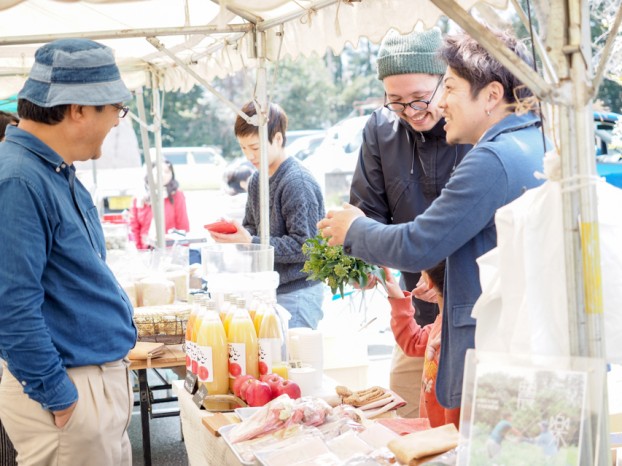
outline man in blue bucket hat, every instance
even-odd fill
[[[0,214],[5,226],[0,233],[0,356],[6,365],[0,386],[0,418],[17,451],[19,464],[98,465],[131,465],[131,450],[127,433],[133,401],[126,356],[137,340],[132,318],[132,306],[105,262],[106,253],[103,233],[96,209],[88,192],[75,176],[74,162],[100,158],[103,139],[127,112],[124,102],[132,96],[122,81],[111,48],[86,39],[63,39],[46,44],[37,50],[29,77],[18,96],[19,126],[7,128],[6,140],[0,146]]]

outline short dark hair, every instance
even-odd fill
[[[64,118],[66,113],[70,106],[70,104],[64,104],[51,107],[42,107],[25,99],[18,99],[18,113],[20,117],[26,120],[31,120],[36,122],[51,125],[59,124]],[[94,106],[97,112],[102,112],[104,108],[103,104],[98,106]]]
[[[531,91],[471,36],[465,33],[445,37],[443,45],[439,51],[439,55],[455,73],[470,84],[472,97],[475,98],[484,87],[492,82],[499,82],[504,88],[504,98],[510,105],[533,95]],[[530,66],[533,66],[533,61],[524,44],[508,32],[495,30],[488,28],[498,39]]]
[[[283,137],[283,147],[286,143],[286,134],[288,123],[288,119],[284,110],[277,104],[271,103],[268,115],[268,140],[271,144],[274,137],[279,131]],[[238,115],[235,122],[234,129],[234,133],[236,137],[241,137],[258,134],[258,126],[248,123],[245,119]],[[257,114],[254,102],[250,101],[242,107],[241,111],[251,117]]]
[[[446,261],[444,260],[439,263],[431,268],[425,270],[431,281],[433,286],[437,288],[442,294],[444,290]]]
[[[0,111],[0,140],[4,139],[7,126],[12,125],[17,125],[19,122],[19,118],[15,115],[11,113]]]

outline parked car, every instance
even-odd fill
[[[598,175],[604,177],[609,184],[622,188],[622,139],[620,135],[616,136],[613,132],[617,122],[622,119],[622,115],[616,113],[606,112],[594,112],[594,130],[595,140],[596,166]]]
[[[351,179],[357,163],[359,150],[362,143],[362,131],[369,117],[369,115],[344,119],[327,130],[326,136],[316,150],[304,160],[303,164],[313,173],[323,190],[327,205],[338,205],[348,198]]]
[[[286,136],[286,147],[290,146],[297,140],[304,137],[316,135],[325,133],[325,130],[319,129],[314,129],[310,130],[291,130],[287,131]]]
[[[285,149],[288,156],[296,157],[298,160],[303,161],[309,156],[320,146],[326,135],[326,131],[320,131],[311,135],[305,136],[298,138],[291,144],[287,144]]]
[[[162,149],[162,154],[164,158],[171,162],[174,168],[176,178],[179,182],[181,190],[219,189],[221,186],[223,174],[227,164],[225,160],[220,154],[218,150],[212,147],[167,147]],[[155,149],[151,148],[152,161],[155,161]]]

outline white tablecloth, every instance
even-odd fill
[[[178,396],[183,436],[187,451],[190,466],[203,466],[207,465],[220,466],[226,465],[237,466],[241,464],[222,438],[214,436],[208,430],[202,423],[202,418],[213,415],[209,412],[204,410],[199,410],[192,400],[192,396],[183,388],[184,380],[178,380],[173,382],[173,389]]]

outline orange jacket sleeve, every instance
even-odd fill
[[[397,343],[406,355],[413,356],[424,357],[428,339],[432,323],[423,327],[419,326],[414,318],[415,309],[412,303],[412,298],[411,293],[403,290],[404,298],[388,298],[391,308],[391,328]]]

